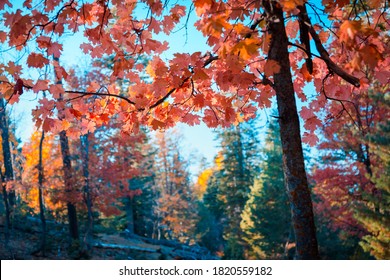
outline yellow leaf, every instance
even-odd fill
[[[148,75],[153,78],[155,77],[155,72],[151,64],[152,63],[149,63],[146,68],[145,70]]]
[[[355,42],[355,37],[358,32],[361,28],[361,22],[359,21],[351,21],[345,20],[341,25],[339,31],[340,41],[345,43],[348,46],[352,46]]]
[[[245,60],[250,59],[253,55],[257,55],[260,44],[259,40],[255,38],[248,38],[240,42],[233,47],[232,52],[235,54],[239,53],[240,57]]]

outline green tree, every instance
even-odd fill
[[[247,122],[226,129],[219,132],[217,136],[221,144],[221,151],[216,160],[216,166],[213,173],[210,178],[204,198],[204,203],[210,212],[209,219],[214,222],[204,237],[212,235],[221,243],[219,244],[215,243],[210,249],[219,251],[223,245],[224,258],[231,259],[240,259],[244,258],[244,253],[245,243],[240,225],[241,219],[241,214],[243,210],[257,171],[258,163],[258,156],[257,151],[258,141],[256,137],[255,121]]]
[[[282,149],[279,134],[279,125],[275,122],[271,122],[268,128],[262,155],[263,160],[260,166],[261,170],[260,176],[251,187],[249,197],[242,215],[241,227],[244,232],[245,240],[248,244],[247,255],[248,258],[268,258],[275,259],[282,258],[289,241],[291,225],[291,219],[287,194],[284,185],[284,179],[282,157]]]

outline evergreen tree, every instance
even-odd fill
[[[277,259],[282,257],[288,244],[291,228],[291,221],[287,195],[284,186],[284,176],[282,166],[282,150],[279,135],[279,125],[275,122],[270,122],[265,141],[265,145],[262,151],[263,160],[261,164],[261,173],[259,178],[253,183],[242,217],[241,227],[245,235],[245,239],[248,244],[247,258],[268,258]]]
[[[199,203],[199,211],[198,215],[199,219],[197,225],[197,229],[196,233],[199,235],[200,245],[201,245],[207,248],[214,254],[223,255],[223,250],[225,242],[223,236],[225,219],[224,218],[224,210],[225,204],[219,200],[220,196],[220,183],[222,179],[222,171],[221,173],[223,155],[221,151],[215,158],[215,165],[211,170],[212,172],[208,179],[206,192],[204,193],[203,198]]]
[[[254,121],[246,123],[242,123],[219,132],[217,136],[221,143],[221,151],[217,160],[217,165],[210,179],[204,198],[204,203],[210,212],[209,219],[215,222],[205,236],[212,235],[221,244],[215,243],[210,249],[214,250],[223,246],[224,259],[244,259],[244,254],[245,242],[243,238],[243,233],[240,226],[241,218],[241,214],[244,208],[252,184],[257,170],[258,162],[257,150],[258,141],[256,137],[254,126]]]

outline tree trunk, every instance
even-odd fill
[[[133,198],[129,196],[126,199],[126,206],[127,224],[127,229],[129,232],[130,236],[134,235],[135,230],[134,225],[134,215]]]
[[[6,189],[6,185],[4,175],[0,167],[2,190],[3,199],[5,211],[5,223],[4,228],[5,242],[6,246],[8,246],[8,242],[10,237],[10,212],[8,200],[8,194]]]
[[[65,131],[61,131],[59,135],[60,135],[60,141],[61,149],[63,164],[64,177],[65,187],[65,191],[68,195],[67,200],[67,206],[69,226],[69,231],[71,239],[77,240],[79,237],[77,218],[77,211],[75,206],[72,201],[73,190],[72,173],[72,169],[70,155],[69,143],[68,138]]]
[[[89,180],[89,138],[88,140],[89,134],[88,134],[81,136],[80,141],[81,139],[81,152],[83,168],[84,186],[84,198],[87,208],[87,228],[86,232],[85,239],[86,244],[92,244],[93,234],[93,224],[92,201]]]
[[[2,97],[0,100],[0,127],[1,131],[2,143],[3,158],[4,162],[3,161],[5,171],[3,175],[4,175],[4,183],[13,180],[14,175],[13,174],[12,157],[10,144],[9,139],[9,130],[7,118],[6,113],[6,107],[5,102]],[[8,202],[11,207],[15,204],[15,192],[11,190],[8,194]]]
[[[5,239],[7,244],[10,236],[11,222],[11,215],[12,207],[15,202],[15,191],[7,191],[6,186],[7,182],[13,179],[13,170],[12,165],[11,150],[9,140],[9,130],[6,113],[6,107],[4,99],[0,97],[0,126],[2,141],[2,145],[4,170],[4,174],[1,169],[1,182],[2,186],[3,198],[5,210]]]
[[[43,130],[42,133],[39,146],[39,153],[38,174],[38,188],[40,216],[42,231],[41,241],[40,252],[41,250],[43,256],[45,256],[46,250],[46,225],[45,212],[43,196],[43,190],[44,172],[42,155],[43,149],[43,143],[45,135]]]
[[[69,146],[69,141],[65,131],[64,130],[59,133],[62,158],[64,175],[65,191],[67,195],[67,207],[70,237],[74,240],[79,240],[79,235],[77,217],[77,211],[75,206],[73,202],[73,195],[74,195],[73,191],[74,189],[72,179],[72,173],[71,158]],[[58,114],[60,120],[64,119],[64,114],[63,110],[59,110]],[[58,99],[59,102],[63,100],[62,94]],[[53,60],[59,62],[59,59],[53,56]],[[57,80],[57,84],[62,84],[62,80]]]
[[[300,128],[290,67],[288,48],[288,39],[285,30],[283,12],[284,11],[271,1],[263,3],[269,19],[269,32],[272,37],[269,49],[268,59],[276,61],[280,67],[279,73],[274,74],[274,88],[276,92],[279,117],[280,131],[283,153],[283,165],[285,177],[285,182],[290,204],[296,243],[296,259],[318,259],[319,257],[311,196],[305,171],[303,153],[300,132]]]

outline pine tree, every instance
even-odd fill
[[[209,249],[212,254],[223,255],[224,245],[225,247],[225,241],[223,237],[225,219],[224,213],[225,203],[219,199],[221,191],[219,187],[220,183],[223,179],[221,170],[223,167],[222,165],[223,155],[221,151],[215,158],[215,164],[211,170],[212,172],[209,177],[207,183],[207,187],[202,199],[199,204],[199,211],[197,225],[197,233],[199,236],[199,244]]]
[[[245,235],[245,239],[248,244],[247,258],[270,258],[275,259],[282,258],[289,240],[291,228],[291,220],[287,194],[284,187],[284,177],[282,164],[282,151],[279,133],[279,125],[275,122],[271,122],[269,125],[264,147],[262,150],[263,160],[261,164],[261,169],[260,176],[251,187],[251,191],[243,212],[241,226]]]
[[[256,138],[254,121],[246,123],[242,123],[219,132],[217,136],[221,143],[221,151],[217,159],[217,165],[210,179],[204,198],[204,202],[210,213],[209,219],[215,222],[208,233],[214,236],[218,240],[223,240],[223,244],[214,244],[213,249],[223,247],[224,258],[229,259],[244,259],[244,254],[245,242],[243,238],[243,233],[240,226],[241,218],[241,214],[243,210],[256,174],[258,163],[257,149],[258,141]],[[222,238],[219,236],[222,231]]]

